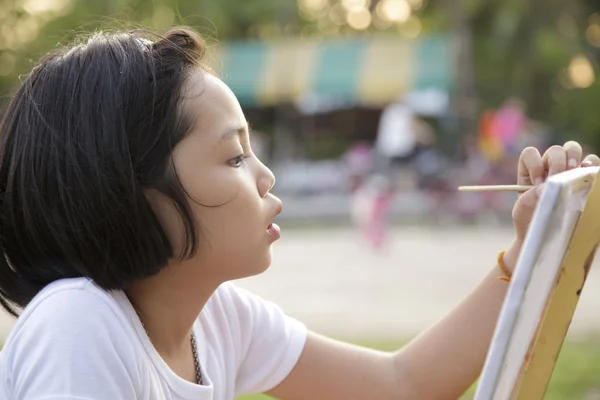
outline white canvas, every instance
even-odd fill
[[[509,400],[516,382],[548,300],[562,267],[562,263],[579,216],[585,205],[591,185],[574,190],[572,184],[598,171],[598,167],[574,169],[554,176],[548,179],[536,209],[505,299],[475,396],[475,400]]]

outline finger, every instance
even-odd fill
[[[567,169],[573,169],[580,165],[581,160],[583,152],[581,145],[577,142],[573,141],[567,141],[563,146],[567,154]]]
[[[586,156],[582,162],[581,165],[583,167],[600,166],[600,159],[597,155],[593,154],[589,154],[591,155]]]
[[[539,184],[543,182],[545,177],[545,172],[543,160],[538,150],[534,147],[527,147],[522,152],[519,160],[518,171],[518,184],[525,185]]]
[[[513,209],[512,215],[514,223],[518,225],[522,228],[527,228],[523,225],[527,225],[531,219],[540,196],[542,192],[545,185],[543,184],[530,189],[518,197],[517,203]]]
[[[565,171],[567,167],[567,153],[564,147],[556,145],[551,147],[544,153],[543,157],[544,169],[548,172],[548,176],[554,175]]]

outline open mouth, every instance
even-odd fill
[[[272,223],[268,225],[267,230],[268,233],[278,239],[281,235],[280,231],[280,227],[276,224],[274,223]]]
[[[281,235],[280,228],[276,223],[272,222],[267,226],[267,230],[268,234],[272,236],[276,239],[279,239]],[[283,206],[281,202],[279,200],[279,204],[274,216],[274,218],[282,212]]]

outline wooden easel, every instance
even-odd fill
[[[583,210],[574,215],[576,220],[571,231],[562,233],[571,234],[560,260],[553,260],[557,268],[548,271],[551,284],[543,295],[537,294],[537,300],[545,300],[545,306],[535,313],[538,318],[533,335],[523,335],[527,330],[518,328],[528,323],[524,318],[526,305],[515,306],[515,300],[525,300],[536,298],[534,284],[525,279],[535,279],[534,273],[528,276],[523,270],[536,263],[538,270],[543,262],[539,258],[531,259],[536,255],[534,247],[539,244],[540,238],[527,238],[511,283],[482,375],[475,400],[538,400],[543,398],[576,308],[592,262],[600,241],[600,185],[597,181],[598,168],[577,171],[570,171],[554,180],[554,185],[563,185],[570,184],[574,196],[580,195]],[[541,219],[549,217],[536,209],[532,226],[537,222],[542,227]],[[522,298],[517,297],[522,294],[519,288],[512,288],[513,284],[517,285],[526,284]],[[540,234],[530,230],[529,235]]]

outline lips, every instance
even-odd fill
[[[272,236],[276,239],[279,239],[281,235],[280,228],[278,225],[272,222],[267,226],[267,230],[268,234]],[[282,212],[283,206],[280,200],[278,203],[276,211],[274,217],[273,215],[273,219]]]
[[[278,225],[274,223],[271,223],[267,228],[267,232],[271,235],[275,237],[275,239],[279,239],[281,235],[280,229]]]

